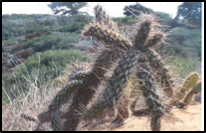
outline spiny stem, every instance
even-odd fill
[[[141,59],[140,57],[138,61],[142,65],[138,66],[142,68],[142,71],[139,70],[137,73],[137,76],[140,81],[139,81],[141,86],[140,88],[143,92],[143,94],[146,100],[146,102],[148,106],[151,113],[152,118],[151,123],[152,132],[153,131],[160,131],[160,119],[163,115],[163,107],[160,101],[159,102],[159,97],[153,84],[153,78],[151,76],[150,68],[148,67],[146,59],[145,60],[143,56]]]

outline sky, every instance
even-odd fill
[[[52,10],[47,6],[50,2],[2,2],[2,14],[53,14]],[[88,13],[91,15],[93,15],[93,7],[98,4],[102,5],[103,7],[111,17],[123,17],[123,10],[126,5],[133,5],[137,3],[133,2],[88,2],[88,6],[82,10],[89,12]],[[177,11],[177,9],[180,4],[182,4],[182,2],[139,2],[140,4],[144,6],[152,9],[155,11],[159,11],[171,14],[173,18],[174,16],[175,18]]]

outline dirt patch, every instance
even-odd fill
[[[161,122],[161,130],[164,131],[201,131],[201,104],[196,104],[198,105],[192,105],[184,109],[175,108],[171,110],[171,112],[164,115]],[[107,123],[104,126],[98,125],[100,127],[93,130],[100,131],[151,131],[150,124],[150,117],[146,116],[142,116],[138,117],[132,116],[132,117],[125,121],[125,122],[124,126],[113,129],[107,127],[112,126]]]

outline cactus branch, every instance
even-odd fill
[[[151,127],[153,131],[160,131],[160,119],[163,115],[163,107],[159,99],[159,97],[153,84],[153,78],[151,76],[150,68],[147,66],[150,66],[146,64],[146,59],[145,61],[144,57],[139,59],[139,63],[141,63],[140,67],[143,68],[142,71],[138,71],[137,74],[138,79],[140,80],[140,84],[141,86],[140,88],[143,92],[143,94],[146,100],[146,102],[149,108],[149,110],[151,113],[152,118],[151,123]]]

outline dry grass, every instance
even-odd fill
[[[34,88],[31,88],[28,94],[24,96],[20,96],[19,98],[15,100],[11,103],[7,105],[2,106],[2,130],[5,131],[31,131],[35,129],[36,128],[36,124],[33,122],[28,121],[22,118],[21,115],[23,113],[28,114],[33,116],[37,116],[38,114],[44,110],[45,110],[48,105],[59,89],[57,88],[51,88],[50,90],[46,89],[45,89],[41,92],[36,92]]]

